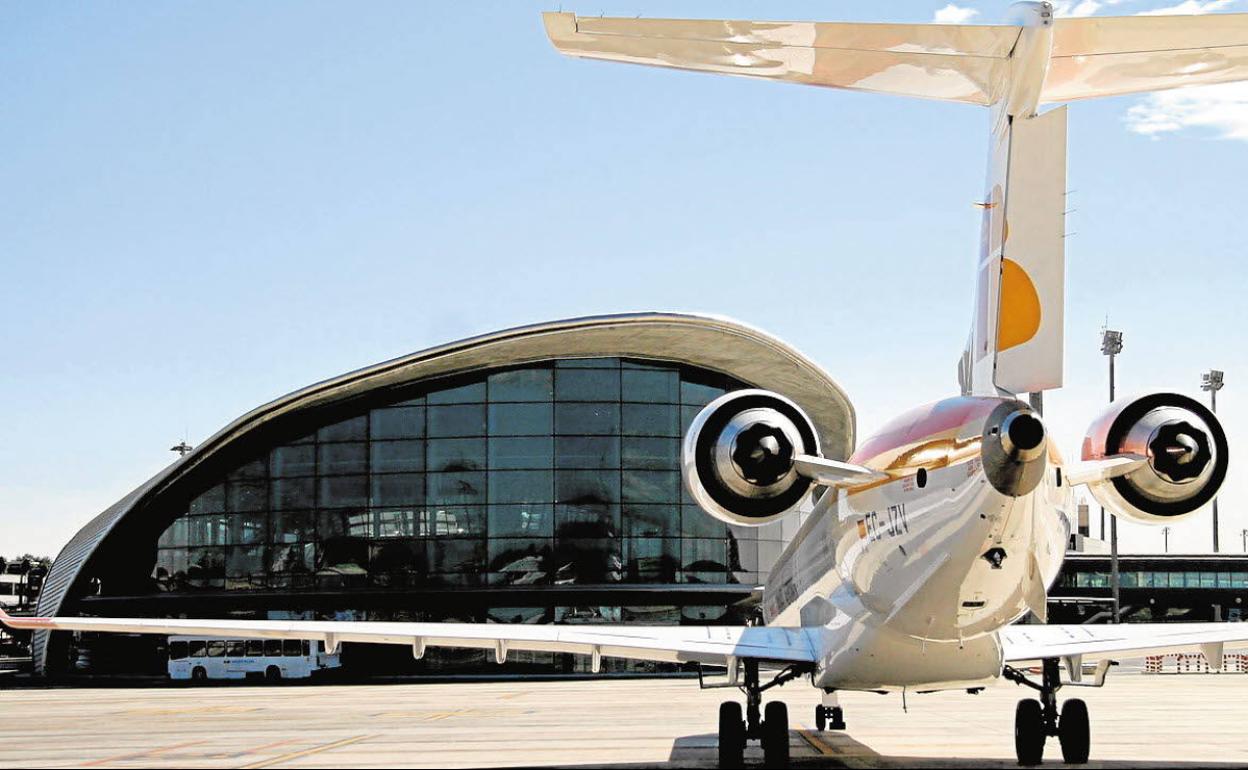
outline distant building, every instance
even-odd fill
[[[1248,599],[1248,556],[1166,554],[1162,555],[1122,555],[1119,562],[1121,612],[1124,621],[1241,621],[1245,619],[1245,604]],[[1070,554],[1049,596],[1049,621],[1053,623],[1105,622],[1111,614],[1110,556],[1101,554]]]

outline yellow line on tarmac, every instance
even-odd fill
[[[825,756],[837,756],[838,754],[812,731],[807,729],[800,729],[797,732],[810,746]]]
[[[264,768],[302,757],[327,751],[376,737],[372,735],[361,735],[299,751],[289,753],[272,758],[241,766],[241,770],[247,770],[255,768]]]

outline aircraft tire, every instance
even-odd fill
[[[1090,752],[1090,731],[1088,710],[1085,702],[1080,699],[1069,699],[1063,705],[1059,720],[1059,737],[1064,761],[1069,764],[1087,764]]]
[[[741,705],[733,701],[726,701],[721,703],[719,711],[718,738],[718,759],[720,768],[739,768],[743,766],[743,760],[746,737]]]
[[[1031,699],[1019,700],[1016,707],[1014,731],[1017,762],[1021,765],[1039,765],[1042,761],[1046,736],[1042,705],[1039,701]]]
[[[788,714],[786,704],[781,701],[772,701],[766,704],[762,726],[762,738],[765,766],[771,768],[782,768],[788,766],[790,757]]]
[[[815,721],[816,727],[819,732],[825,731],[827,724],[827,717],[824,706],[820,705],[815,707]]]

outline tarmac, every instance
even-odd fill
[[[715,767],[717,704],[736,690],[699,690],[695,679],[524,681],[378,685],[270,686],[240,685],[144,688],[20,688],[0,691],[0,767],[230,768],[563,766],[568,767]],[[788,702],[794,767],[1013,767],[1012,718],[1015,702],[1030,692],[1012,684],[1000,683],[975,696],[964,693],[908,694],[904,704],[900,694],[842,693],[848,730],[819,733],[813,728],[813,711],[820,694],[800,679],[765,694]],[[1084,697],[1092,713],[1092,767],[1163,766],[1248,766],[1248,734],[1243,711],[1248,702],[1248,674],[1112,674],[1104,688],[1064,688],[1060,697]],[[1060,765],[1060,748],[1051,738],[1045,765]],[[762,751],[751,745],[746,765],[762,766]]]

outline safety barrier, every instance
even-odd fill
[[[1216,673],[1212,671],[1206,658],[1203,653],[1172,653],[1161,655],[1152,655],[1145,658],[1144,672],[1153,674]],[[1248,673],[1248,654],[1224,654],[1222,673]]]

